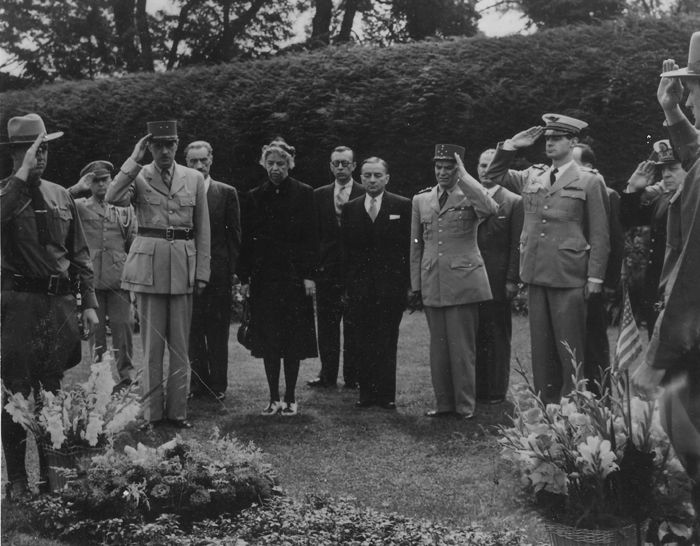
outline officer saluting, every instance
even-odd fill
[[[465,151],[463,147],[447,144],[437,144],[433,160],[436,185],[414,196],[412,207],[411,240],[411,304],[423,303],[430,332],[430,354],[431,376],[436,399],[436,409],[426,412],[427,417],[440,417],[454,414],[463,419],[472,419],[475,409],[475,389],[476,334],[478,321],[478,302],[490,300],[492,295],[484,263],[477,244],[477,226],[482,219],[496,213],[499,207],[477,181],[467,173],[462,162]]]
[[[590,294],[601,292],[610,248],[607,197],[604,181],[596,172],[576,164],[572,155],[580,132],[588,124],[578,119],[556,114],[544,114],[545,127],[537,126],[521,132],[498,146],[496,154],[485,175],[510,190],[522,195],[525,213],[524,226],[520,242],[520,278],[527,284],[534,386],[545,403],[557,402],[573,388],[571,357],[562,342],[567,342],[574,351],[578,361],[583,360],[586,335],[586,300]],[[518,149],[530,146],[543,134],[546,141],[546,156],[552,160],[552,166],[536,165],[522,171],[508,170],[509,165]]]

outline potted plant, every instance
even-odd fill
[[[585,380],[577,383],[575,389],[558,404],[543,404],[527,379],[515,392],[515,408],[511,426],[499,426],[503,455],[513,463],[521,477],[528,498],[543,515],[552,545],[583,545],[594,544],[627,545],[667,543],[671,538],[678,544],[689,544],[693,514],[688,495],[689,483],[659,423],[658,412],[653,403],[625,396],[620,379],[613,376],[614,397],[610,388],[603,388],[600,398],[587,390]]]
[[[62,488],[66,482],[66,472],[60,469],[81,469],[81,460],[103,451],[112,437],[134,421],[141,410],[140,396],[134,383],[122,390],[113,393],[115,385],[111,370],[111,358],[106,355],[102,362],[92,364],[90,376],[86,381],[66,390],[62,389],[55,393],[42,389],[26,397],[21,393],[12,393],[3,388],[7,398],[5,409],[15,421],[33,434],[48,465],[49,488],[53,491]]]

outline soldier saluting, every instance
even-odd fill
[[[563,342],[567,342],[574,352],[578,361],[583,360],[586,335],[586,301],[590,294],[601,292],[610,248],[607,194],[603,179],[593,170],[577,165],[572,156],[579,134],[589,124],[574,118],[556,114],[544,114],[543,119],[547,125],[533,127],[517,134],[499,145],[486,174],[493,181],[522,196],[525,214],[524,225],[520,240],[520,278],[527,284],[534,387],[545,403],[557,402],[573,388],[571,358]],[[552,162],[551,166],[535,165],[523,171],[515,171],[508,168],[518,149],[532,146],[543,134],[546,141],[546,155]]]

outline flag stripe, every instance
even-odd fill
[[[623,289],[623,312],[620,327],[620,331],[616,347],[616,356],[617,370],[622,371],[632,366],[643,350],[640,333],[633,315],[626,285]]]

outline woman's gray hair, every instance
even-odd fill
[[[286,143],[286,141],[281,137],[277,137],[267,145],[263,145],[259,164],[265,168],[265,162],[268,155],[273,152],[277,152],[287,160],[289,169],[293,169],[295,166],[295,155],[296,151],[294,147]]]

